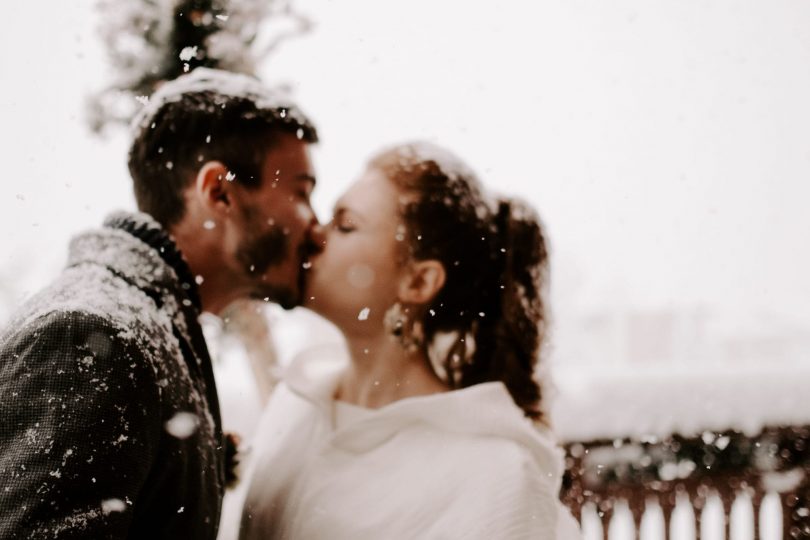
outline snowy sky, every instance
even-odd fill
[[[313,32],[289,42],[261,67],[266,82],[286,82],[318,125],[322,140],[315,155],[319,179],[314,205],[325,220],[334,199],[360,171],[366,156],[382,145],[410,138],[427,138],[449,147],[468,161],[491,188],[527,197],[544,217],[553,246],[555,307],[561,322],[589,310],[703,306],[732,318],[755,312],[786,325],[810,326],[810,105],[810,4],[804,1],[699,0],[580,0],[475,2],[424,0],[394,3],[369,0],[296,0],[293,5],[316,22]],[[7,192],[0,201],[0,311],[54,275],[64,260],[69,235],[99,222],[111,208],[134,208],[125,164],[126,132],[117,132],[104,141],[89,136],[82,121],[84,95],[108,81],[103,53],[94,32],[93,0],[49,4],[46,15],[38,3],[9,1],[2,10],[8,23],[0,36],[0,70],[4,82],[0,97],[0,136]]]

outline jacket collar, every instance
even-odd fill
[[[104,222],[104,226],[114,229],[122,230],[129,233],[155,250],[163,261],[171,267],[188,298],[198,311],[202,310],[196,282],[183,256],[172,237],[148,214],[140,213],[117,212],[110,215]]]
[[[174,319],[179,312],[184,312],[194,318],[199,314],[199,303],[196,286],[188,268],[175,244],[159,224],[146,214],[118,212],[109,216],[103,228],[87,232],[76,237],[71,242],[67,267],[76,267],[85,264],[102,265],[113,273],[146,293]]]

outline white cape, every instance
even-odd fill
[[[515,539],[574,540],[581,537],[577,523],[558,500],[562,468],[562,453],[545,429],[539,428],[526,419],[502,383],[485,383],[461,390],[401,400],[377,410],[354,423],[335,430],[331,407],[338,374],[346,361],[336,357],[335,349],[307,353],[293,362],[265,410],[256,439],[257,451],[244,511],[240,539],[328,539],[333,540],[424,539]]]

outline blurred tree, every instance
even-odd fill
[[[145,103],[154,90],[164,81],[173,79],[198,67],[207,67],[254,75],[258,63],[288,38],[308,32],[313,27],[309,19],[293,10],[290,3],[284,0],[101,0],[99,4],[100,18],[100,34],[114,74],[113,84],[88,98],[87,120],[93,132],[100,133],[108,124],[129,122],[138,108],[138,102]]]

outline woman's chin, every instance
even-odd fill
[[[323,312],[323,299],[322,297],[315,288],[308,288],[303,296],[302,306],[322,316],[326,316]]]
[[[339,310],[329,303],[328,298],[312,293],[307,294],[302,306],[330,322],[333,324],[338,325],[346,322],[341,319],[345,319],[341,313],[337,313]]]

